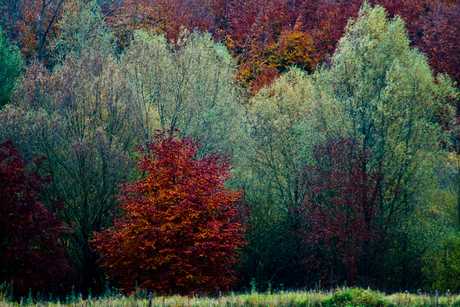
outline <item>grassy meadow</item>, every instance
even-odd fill
[[[350,307],[393,306],[460,306],[460,295],[453,295],[449,292],[440,294],[437,299],[435,294],[419,293],[420,294],[398,293],[389,295],[376,291],[354,288],[341,288],[334,291],[309,291],[281,292],[273,294],[265,293],[238,294],[228,293],[219,297],[200,297],[176,296],[153,296],[150,304],[148,296],[144,293],[129,296],[113,295],[98,298],[94,298],[90,301],[79,296],[72,296],[63,301],[38,300],[30,298],[23,299],[22,306],[71,307],[100,307],[104,306],[113,307],[146,307],[151,306],[166,307],[221,306],[275,307],[288,306],[296,307],[305,306],[323,306],[327,307],[338,306]],[[21,306],[21,302],[10,302],[3,295],[0,300],[0,307],[15,306]]]

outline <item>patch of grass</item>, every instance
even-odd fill
[[[274,294],[263,293],[235,294],[231,293],[224,295],[220,298],[212,297],[163,296],[153,297],[152,302],[152,307],[276,307],[397,307],[407,306],[411,307],[436,306],[436,299],[434,295],[420,294],[398,293],[390,295],[368,289],[356,288],[339,288],[334,291],[322,292],[309,291],[281,292]],[[149,307],[149,302],[146,296],[133,295],[129,296],[114,295],[110,296],[106,294],[100,298],[92,299],[90,307]],[[36,300],[23,300],[23,307],[89,307],[89,299],[83,299],[81,295],[73,295],[62,302],[55,302]],[[449,306],[455,306],[460,307],[460,296],[448,294],[439,296],[438,307]],[[19,302],[11,302],[4,296],[0,296],[0,307],[20,307]]]

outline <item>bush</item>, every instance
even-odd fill
[[[350,289],[339,289],[333,293],[331,297],[325,300],[323,305],[327,306],[331,306],[364,307],[381,307],[386,305],[383,294],[377,291],[367,290],[356,288]]]

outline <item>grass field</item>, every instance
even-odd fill
[[[215,298],[203,297],[170,296],[152,297],[151,306],[160,307],[186,307],[203,306],[207,307],[230,306],[264,307],[299,306],[322,306],[326,307],[339,306],[361,307],[374,306],[378,307],[393,306],[460,306],[460,296],[445,293],[437,298],[434,294],[419,294],[399,293],[388,295],[375,291],[356,288],[340,289],[330,292],[313,291],[283,292],[272,294],[265,293],[239,294],[227,294]],[[68,298],[64,301],[57,301],[53,302],[28,298],[23,300],[22,306],[70,307],[94,307],[149,307],[149,299],[136,296],[123,296],[117,295],[89,300],[74,296]],[[0,300],[0,307],[21,306],[19,302],[8,302],[3,296]]]

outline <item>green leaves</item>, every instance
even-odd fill
[[[411,126],[410,139],[429,142],[440,136],[435,125],[430,129],[430,123],[435,124],[431,116],[440,102],[451,98],[453,89],[450,83],[450,91],[440,91],[426,60],[418,51],[409,49],[409,42],[403,22],[399,17],[388,19],[385,10],[379,6],[372,8],[365,2],[356,21],[349,23],[346,33],[339,43],[338,50],[333,56],[329,67],[324,66],[315,76],[319,85],[330,97],[322,103],[322,108],[329,108],[331,112],[328,121],[332,130],[338,131],[346,127],[346,133],[364,140],[364,145],[383,151],[386,146],[397,146],[403,142],[406,137],[404,132]],[[444,89],[447,82],[443,82]]]
[[[88,241],[94,231],[98,231],[104,226],[108,226],[110,222],[109,216],[114,212],[115,202],[114,196],[119,190],[119,185],[127,179],[134,171],[134,164],[131,156],[140,140],[140,134],[135,122],[135,110],[130,102],[131,91],[125,77],[126,71],[110,56],[105,57],[95,50],[78,55],[74,54],[67,56],[62,65],[49,72],[41,65],[31,65],[22,82],[17,86],[14,98],[15,104],[7,107],[1,112],[2,124],[0,131],[1,138],[11,138],[19,142],[19,147],[28,159],[37,155],[48,157],[43,166],[53,179],[44,191],[44,198],[48,204],[59,198],[67,205],[63,213],[67,225],[73,225],[74,232],[67,235],[67,246],[80,274],[78,281],[81,290],[102,288],[104,283],[102,273],[96,266],[97,255],[92,253]]]
[[[8,103],[17,78],[20,74],[25,65],[21,54],[18,48],[10,45],[9,40],[4,37],[3,31],[0,27],[0,107]]]

